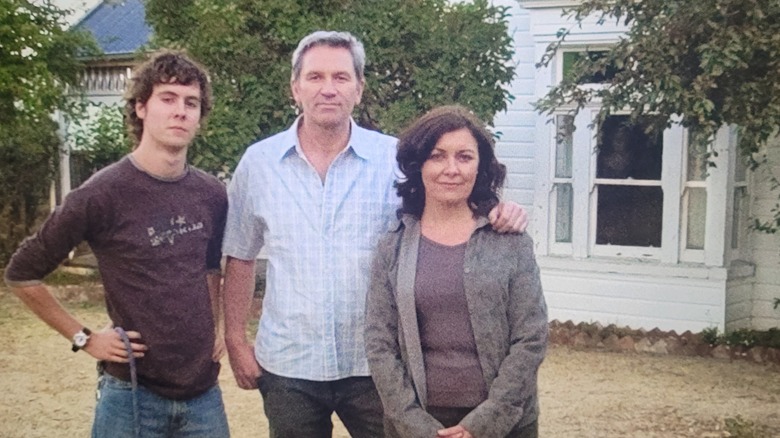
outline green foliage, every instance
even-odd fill
[[[249,143],[285,129],[296,117],[289,89],[291,55],[301,38],[316,29],[346,30],[354,34],[365,44],[367,55],[366,75],[367,87],[354,116],[360,125],[396,134],[413,119],[436,105],[457,102],[469,107],[486,120],[491,120],[496,112],[503,110],[511,96],[505,88],[514,75],[512,40],[507,30],[507,8],[491,6],[486,0],[460,3],[443,0],[264,0],[189,0],[182,2],[150,0],[146,3],[147,19],[155,29],[155,45],[185,48],[211,70],[215,97],[215,107],[206,126],[192,148],[192,163],[212,171],[231,171]]]
[[[131,151],[132,147],[132,141],[128,135],[123,117],[124,111],[123,107],[119,105],[97,105],[97,111],[94,117],[79,117],[74,120],[72,125],[75,129],[73,136],[74,145],[73,150],[87,163],[90,174],[118,160]]]
[[[724,334],[722,338],[722,343],[731,346],[738,346],[751,347],[757,345],[759,336],[757,332],[750,330],[740,329],[742,330],[735,330]]]
[[[66,108],[68,104],[65,94],[66,87],[77,83],[79,73],[83,68],[83,64],[77,57],[96,52],[96,45],[87,33],[63,30],[65,12],[48,1],[10,0],[0,0],[0,62],[0,120],[25,119],[36,121],[49,115],[52,110]]]
[[[750,348],[756,346],[776,348],[780,348],[780,329],[774,328],[765,331],[740,329],[721,334],[718,331],[717,327],[713,327],[702,330],[701,335],[703,341],[711,345],[717,345],[738,346]]]
[[[719,336],[717,327],[710,327],[701,331],[701,336],[703,341],[710,345],[714,345],[718,343]]]
[[[56,125],[51,119],[43,119],[34,124],[22,123],[12,118],[10,122],[0,123],[0,198],[0,266],[5,266],[10,256],[23,238],[30,234],[32,227],[39,215],[39,207],[48,194],[49,185],[54,171],[52,157],[56,156],[59,141],[56,135]]]
[[[65,13],[47,1],[0,0],[0,245],[0,266],[4,266],[21,239],[28,234],[40,213],[38,209],[47,195],[50,182],[54,172],[54,160],[57,155],[58,140],[56,133],[57,125],[51,120],[51,113],[57,109],[68,112],[76,110],[65,97],[66,87],[76,84],[83,65],[78,59],[79,55],[94,53],[96,47],[88,34],[65,31],[62,26]]]
[[[645,114],[660,115],[660,127],[668,126],[673,116],[679,117],[683,126],[691,129],[693,141],[703,150],[719,128],[725,124],[740,126],[739,148],[754,167],[766,160],[762,150],[780,125],[780,82],[776,79],[780,66],[780,3],[776,0],[586,0],[565,13],[578,25],[587,17],[597,17],[600,23],[624,25],[628,28],[626,35],[608,49],[604,56],[582,57],[574,69],[582,74],[567,77],[536,104],[539,110],[549,112],[571,105],[575,114],[588,102],[598,99],[602,104],[597,123],[613,112],[628,109],[635,118]],[[585,75],[606,74],[612,68],[615,73],[605,87],[579,87],[578,80]],[[539,65],[548,66],[572,29],[559,30],[558,40],[549,46]],[[780,226],[780,209],[775,209],[772,221],[756,223],[755,229],[770,232]]]
[[[754,217],[751,227],[752,229],[769,234],[776,234],[780,229],[780,202],[770,209],[771,219],[763,220]],[[775,176],[771,176],[771,187],[774,191],[780,188],[780,181]]]

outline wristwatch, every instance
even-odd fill
[[[84,327],[73,336],[72,351],[76,352],[83,348],[87,343],[92,332],[88,328]]]

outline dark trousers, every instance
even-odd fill
[[[282,377],[264,371],[258,382],[259,389],[263,398],[265,414],[269,420],[270,438],[332,438],[332,413],[336,413],[352,437],[357,438],[380,438],[384,436],[382,404],[371,377],[354,377],[333,381],[322,382]]]
[[[427,411],[430,415],[443,424],[445,428],[451,427],[456,425],[474,408],[454,408],[432,407],[428,407]],[[505,438],[538,438],[538,421],[536,421],[524,426],[515,426]]]

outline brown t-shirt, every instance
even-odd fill
[[[441,245],[421,236],[419,247],[415,285],[415,301],[426,376],[427,400],[429,406],[473,408],[487,399],[487,391],[478,356],[465,293],[463,272],[466,243],[454,246]]]
[[[12,285],[33,284],[55,269],[73,247],[86,239],[95,254],[104,286],[107,311],[115,326],[139,332],[149,348],[144,357],[137,360],[138,383],[165,398],[186,399],[202,394],[216,383],[220,365],[211,360],[215,334],[211,303],[206,280],[207,271],[219,269],[227,203],[225,186],[215,178],[193,167],[188,167],[184,176],[175,180],[161,180],[139,169],[128,156],[99,172],[67,196],[63,204],[55,210],[36,234],[25,240],[12,258],[6,271],[6,282]],[[129,369],[126,364],[108,363],[106,371],[117,377],[129,380]]]

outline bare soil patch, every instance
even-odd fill
[[[540,433],[544,437],[780,437],[780,370],[778,366],[696,357],[661,356],[576,350],[552,346],[541,370],[539,386],[541,405]],[[0,350],[4,353],[0,358],[0,437],[15,438],[88,437],[94,406],[95,373],[94,361],[84,353],[71,353],[68,342],[41,322],[4,288],[0,288]],[[227,360],[223,360],[223,368],[220,379],[232,433],[235,438],[268,436],[259,392],[240,390],[233,380]],[[64,298],[66,305],[91,327],[100,328],[107,322],[98,288],[82,287],[58,288],[58,295]],[[337,420],[334,436],[342,438],[348,436]]]

